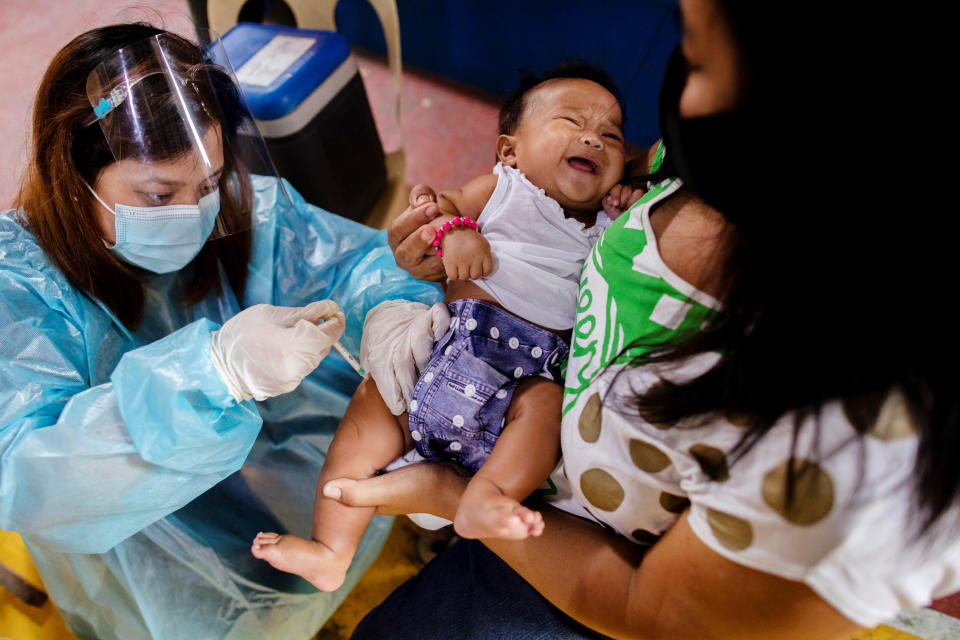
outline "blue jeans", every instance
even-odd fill
[[[360,622],[352,637],[357,640],[398,639],[420,640],[427,638],[466,640],[551,640],[583,639],[601,640],[607,637],[588,629],[565,614],[551,604],[497,556],[476,540],[461,540],[437,556],[415,576],[402,585]]]
[[[489,456],[504,427],[506,414],[518,384],[526,378],[541,376],[562,384],[559,369],[570,351],[563,339],[551,332],[537,327],[494,305],[475,299],[461,299],[450,304],[451,322],[449,329],[435,344],[432,357],[414,388],[409,408],[409,428],[417,450],[428,462],[451,460],[475,473]]]

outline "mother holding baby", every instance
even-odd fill
[[[552,478],[558,492],[545,498],[543,534],[519,540],[484,538],[457,542],[371,612],[355,631],[356,638],[584,638],[841,638],[960,589],[960,540],[954,535],[960,514],[960,414],[951,366],[959,345],[940,308],[948,233],[936,231],[920,241],[896,236],[904,214],[880,183],[891,157],[862,105],[902,116],[901,105],[882,88],[891,64],[882,53],[904,26],[845,8],[682,0],[683,46],[670,65],[660,99],[665,161],[646,193],[605,231],[584,266],[562,406],[562,465]],[[420,463],[363,481],[332,480],[324,491],[351,506],[375,506],[380,513],[426,512],[452,520],[468,480],[442,465]],[[443,268],[428,250],[433,230],[420,228],[437,213],[431,189],[420,187],[411,194],[411,207],[390,229],[398,262],[419,277],[437,277]],[[414,365],[373,374],[388,404],[409,398]],[[915,210],[933,213],[944,206],[917,194]],[[378,344],[375,323],[369,321],[368,344]],[[897,55],[920,56],[924,49],[900,48]]]

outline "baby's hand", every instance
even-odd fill
[[[602,202],[603,209],[609,218],[615,219],[639,200],[646,193],[642,189],[623,184],[618,184],[613,186]]]
[[[493,260],[489,243],[478,231],[460,226],[455,228],[451,231],[446,232],[442,240],[442,260],[448,278],[452,280],[472,280],[484,277],[493,272]]]

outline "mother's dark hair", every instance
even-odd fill
[[[101,170],[116,161],[98,124],[85,126],[93,112],[86,90],[89,73],[120,49],[150,37],[163,35],[168,48],[187,69],[202,69],[202,50],[188,41],[143,23],[115,25],[94,29],[76,37],[56,54],[38,88],[32,123],[32,151],[26,175],[15,202],[46,255],[75,286],[104,302],[126,326],[137,328],[143,313],[144,293],[139,270],[116,258],[104,245],[95,212],[97,204],[83,182],[93,185]],[[221,216],[234,228],[249,228],[252,203],[249,175],[230,151],[238,123],[231,120],[240,104],[238,90],[228,77],[213,68],[199,75],[193,98],[197,112],[202,114],[204,101],[217,103],[214,117],[207,113],[206,126],[221,126],[225,163],[221,187]],[[207,243],[191,264],[185,303],[194,303],[221,286],[218,261],[223,265],[228,278],[238,295],[244,288],[250,251],[250,233],[243,233]],[[160,161],[188,150],[186,141],[158,135],[149,157]],[[162,101],[166,83],[158,83],[147,99]]]
[[[903,41],[910,29],[899,18],[870,16],[864,8],[832,3],[819,9],[806,3],[746,3],[728,0],[715,3],[731,24],[741,54],[742,109],[752,117],[729,161],[738,163],[741,178],[728,184],[729,190],[742,190],[737,211],[720,211],[736,224],[729,238],[732,258],[724,265],[726,311],[705,331],[646,360],[679,361],[697,351],[720,351],[724,356],[712,370],[687,384],[661,386],[637,402],[641,413],[657,423],[734,413],[750,420],[737,452],[749,450],[784,414],[811,415],[830,400],[841,398],[851,423],[863,434],[875,423],[881,403],[895,387],[902,393],[920,440],[914,476],[920,528],[928,527],[960,498],[960,405],[957,388],[958,333],[944,304],[947,293],[957,288],[947,277],[955,272],[950,245],[956,237],[941,227],[957,206],[947,206],[941,188],[910,168],[930,166],[919,157],[893,155],[892,125],[910,125],[917,134],[905,142],[906,149],[916,149],[938,125],[919,98],[921,77],[892,76],[894,55],[916,63],[916,70],[933,61]]]

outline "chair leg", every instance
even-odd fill
[[[46,593],[32,585],[20,576],[0,562],[0,587],[4,588],[28,605],[35,607],[40,607],[47,601],[48,597]]]

